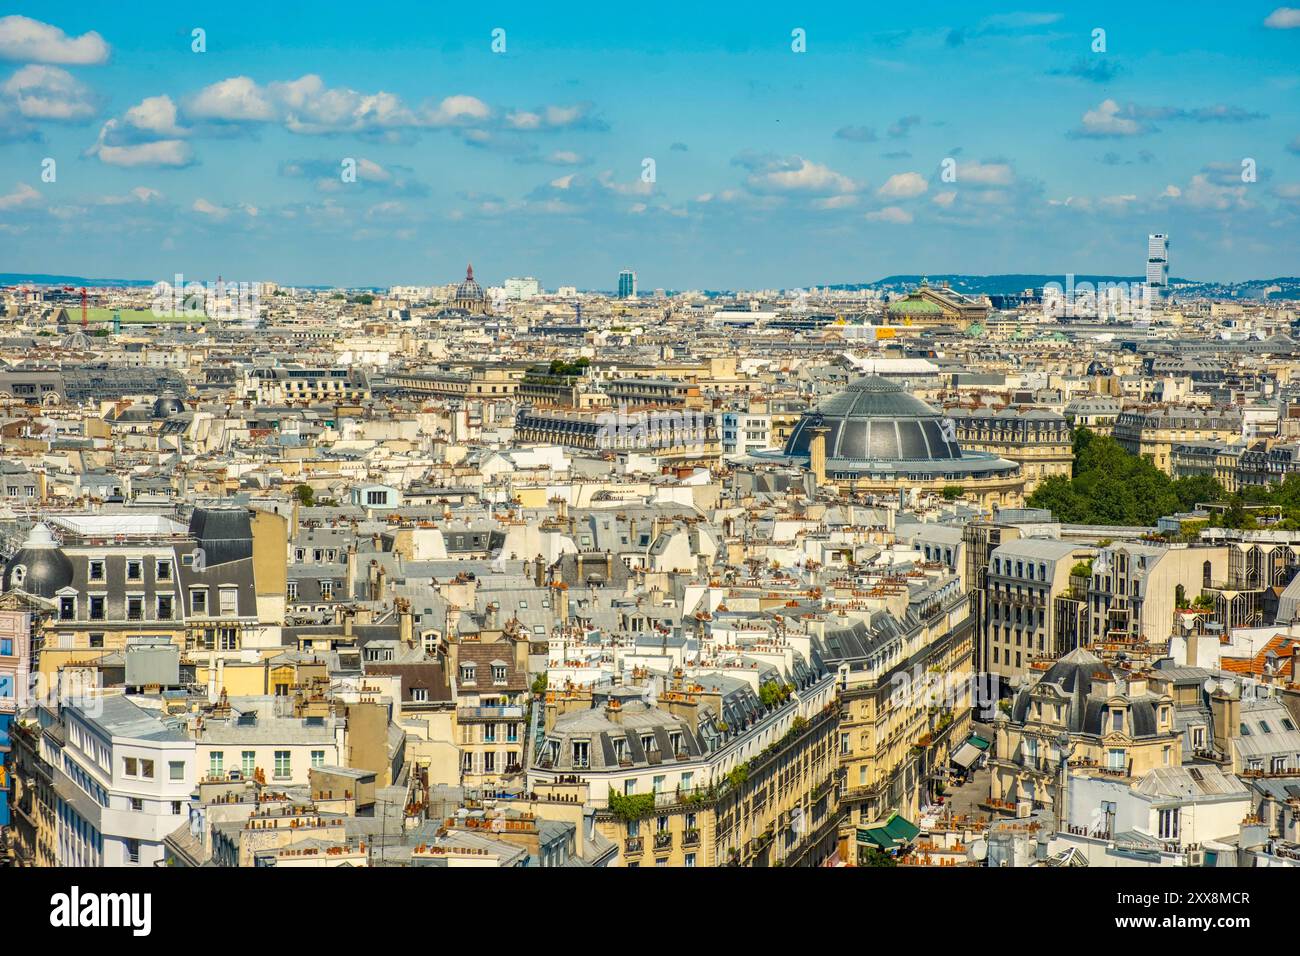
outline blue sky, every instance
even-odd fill
[[[545,284],[611,289],[620,267],[637,268],[642,288],[790,287],[869,280],[896,272],[1141,273],[1147,232],[1169,232],[1174,275],[1225,280],[1300,274],[1300,11],[1271,3],[1096,3],[973,11],[968,3],[717,6],[667,3],[538,4],[286,3],[148,4],[17,3],[0,22],[0,270],[154,279],[173,275],[359,286],[454,281],[470,259],[485,282],[532,274]],[[194,29],[205,30],[206,52],[192,51]],[[493,30],[504,30],[505,52],[493,52]],[[346,159],[356,162],[355,182],[342,179]],[[794,52],[793,30],[803,30],[805,52]]]

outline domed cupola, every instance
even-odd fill
[[[474,278],[472,263],[467,268],[466,278],[457,288],[453,303],[454,308],[464,310],[473,314],[485,314],[487,310],[487,298],[486,294],[480,285]]]
[[[37,523],[21,547],[5,565],[3,579],[3,590],[14,589],[45,598],[52,598],[61,589],[71,584],[73,577],[73,565],[59,547],[59,543],[44,523]]]
[[[153,402],[151,414],[154,419],[164,419],[185,411],[185,406],[182,400],[172,391],[166,391]]]

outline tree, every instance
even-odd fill
[[[897,861],[892,855],[874,847],[868,847],[859,851],[859,864],[866,867],[897,867]]]
[[[312,507],[315,501],[314,490],[310,485],[304,483],[296,486],[294,490],[294,494],[302,506],[307,507]]]

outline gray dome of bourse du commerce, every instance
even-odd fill
[[[4,566],[3,591],[15,589],[44,598],[52,598],[61,589],[69,585],[73,578],[73,566],[70,560],[61,550],[58,542],[44,523],[35,525],[20,548]]]
[[[952,423],[936,409],[906,391],[902,385],[878,376],[864,376],[804,414],[794,428],[780,456],[807,464],[816,428],[825,428],[826,474],[840,476],[864,475],[927,479],[992,477],[1017,473],[1018,464],[988,453],[963,451],[956,440]]]

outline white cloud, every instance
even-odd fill
[[[856,192],[860,185],[849,177],[839,173],[827,166],[796,156],[785,160],[771,160],[752,171],[746,179],[746,185],[755,193],[804,193],[830,195]]]
[[[70,37],[57,27],[18,14],[0,18],[0,59],[37,63],[76,65],[96,65],[106,62],[111,49],[98,33],[92,31],[77,37]]]
[[[186,106],[187,114],[198,118],[231,121],[270,121],[276,118],[276,111],[262,89],[250,77],[238,76],[209,85],[193,96]]]
[[[101,130],[98,140],[85,154],[97,156],[104,164],[122,167],[185,167],[193,162],[192,150],[187,142],[176,139],[160,140],[149,142],[119,145],[108,142],[117,124],[117,120],[109,120]]]
[[[0,210],[16,208],[39,201],[41,197],[40,192],[26,183],[18,183],[15,190],[5,195],[0,195]]]
[[[957,195],[956,191],[950,190],[938,193],[933,196],[932,200],[935,204],[945,208],[951,206],[955,200]]]
[[[229,210],[215,204],[203,198],[197,198],[192,204],[191,209],[199,214],[210,217],[218,221],[226,219],[229,215]]]
[[[0,91],[14,103],[19,113],[28,119],[77,122],[92,118],[96,111],[95,98],[91,90],[60,67],[33,64],[21,68],[6,80]]]
[[[1122,108],[1115,99],[1106,99],[1096,107],[1084,113],[1076,135],[1091,137],[1120,137],[1138,135],[1147,131],[1147,127],[1136,120],[1122,115]]]
[[[893,175],[877,190],[877,195],[883,198],[896,199],[902,199],[913,198],[922,194],[929,188],[926,178],[915,172],[906,172]]]
[[[486,122],[491,118],[491,108],[480,99],[467,95],[452,95],[412,110],[395,94],[384,92],[366,93],[343,87],[328,88],[320,76],[310,73],[294,80],[261,85],[246,76],[231,77],[205,87],[186,100],[184,110],[186,117],[223,122],[281,123],[291,132],[309,134],[462,126]]]
[[[136,105],[127,110],[124,116],[125,121],[137,129],[170,138],[187,135],[188,131],[178,127],[176,106],[169,96],[162,95],[146,98]]]
[[[888,206],[881,209],[867,213],[865,217],[869,221],[900,225],[909,224],[914,220],[912,214],[897,206]]]
[[[1005,163],[989,163],[971,162],[957,165],[956,172],[957,182],[962,184],[984,186],[1003,186],[1010,185],[1014,178],[1010,165]]]
[[[1300,28],[1300,8],[1278,7],[1265,19],[1264,24],[1268,29],[1293,29]]]

